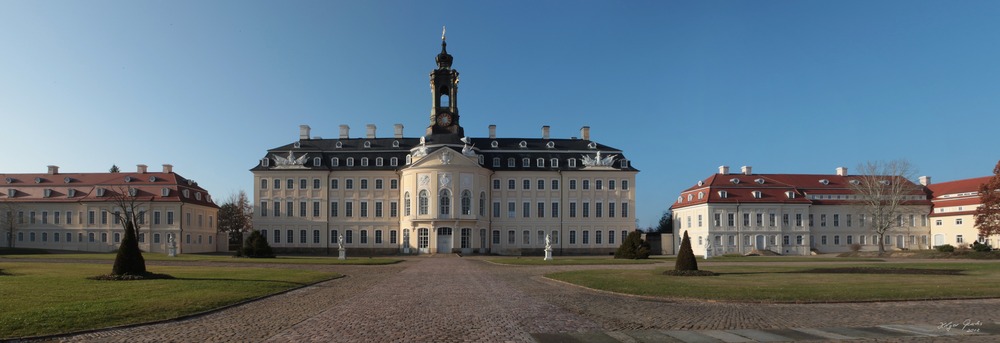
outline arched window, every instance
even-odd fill
[[[404,210],[405,216],[410,216],[411,214],[411,197],[408,191],[404,195]]]
[[[464,190],[462,194],[461,205],[462,215],[470,215],[471,213],[471,192],[468,190]]]
[[[339,166],[339,159],[340,158],[334,157],[332,158],[331,159],[331,166],[335,167]]]
[[[442,189],[440,192],[439,203],[440,213],[442,216],[446,216],[450,215],[450,201],[451,195],[449,189]]]
[[[486,197],[485,192],[481,192],[479,202],[479,215],[480,217],[484,217],[486,216],[485,211],[486,201]]]
[[[428,214],[428,194],[426,190],[421,190],[418,195],[418,215],[424,215]]]

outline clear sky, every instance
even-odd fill
[[[128,172],[141,162],[157,172],[163,163],[173,164],[177,173],[197,181],[219,200],[238,190],[253,191],[250,171],[267,149],[296,141],[300,124],[310,124],[314,136],[337,137],[339,124],[349,124],[355,137],[363,135],[365,124],[377,124],[380,136],[390,135],[394,123],[403,123],[408,138],[423,134],[431,104],[428,77],[440,48],[441,26],[448,25],[448,47],[462,76],[459,103],[467,136],[484,137],[493,123],[501,137],[540,137],[542,125],[552,125],[552,137],[578,137],[580,126],[591,125],[594,140],[623,150],[639,172],[637,212],[641,227],[652,226],[680,191],[716,172],[719,165],[751,165],[757,173],[833,173],[838,166],[854,168],[863,161],[905,158],[936,182],[988,175],[1000,156],[1000,1],[316,1],[0,1],[0,145],[5,150],[0,172],[44,172],[50,163],[67,172],[102,172],[115,163]]]

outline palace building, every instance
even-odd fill
[[[767,250],[786,255],[806,255],[814,251],[822,253],[849,252],[852,244],[859,244],[863,251],[878,250],[878,237],[870,227],[871,219],[867,218],[864,210],[855,204],[857,199],[849,185],[858,177],[847,174],[847,168],[837,168],[835,174],[754,174],[751,167],[743,166],[740,173],[730,173],[728,166],[721,166],[719,171],[682,192],[671,207],[675,233],[689,232],[693,251],[698,255],[747,254],[754,250],[763,251]],[[932,208],[924,189],[930,181],[928,177],[921,177],[921,185],[912,185],[913,193],[907,195],[895,225],[886,232],[885,249],[929,249],[931,227],[927,221]],[[902,179],[898,181],[913,183],[908,180]]]
[[[269,150],[252,170],[254,177],[255,229],[263,233],[278,252],[330,253],[337,248],[340,236],[349,254],[398,254],[471,253],[516,255],[542,253],[547,235],[556,254],[605,254],[614,251],[629,231],[635,230],[635,177],[638,172],[620,150],[591,140],[589,126],[582,127],[579,138],[552,138],[548,126],[542,126],[540,138],[497,138],[495,125],[490,125],[487,137],[467,137],[462,126],[458,100],[459,76],[442,36],[442,48],[430,77],[432,100],[428,126],[420,137],[405,137],[401,123],[394,126],[392,136],[378,135],[375,125],[367,125],[364,137],[352,139],[349,126],[341,125],[337,139],[310,137],[311,127],[300,125],[298,140]]]
[[[928,185],[933,205],[933,211],[930,215],[932,223],[933,245],[949,244],[955,246],[970,245],[975,241],[995,247],[1000,243],[1000,236],[996,235],[989,237],[980,236],[978,230],[975,226],[975,213],[981,202],[979,191],[980,186],[988,182],[993,176],[985,176],[976,178],[964,179]]]
[[[148,252],[167,252],[169,239],[175,240],[179,253],[215,252],[218,241],[216,220],[219,207],[213,203],[209,193],[193,181],[174,173],[170,164],[164,164],[162,172],[149,172],[146,165],[138,165],[136,172],[96,173],[62,173],[57,166],[49,166],[47,173],[25,174],[0,174],[0,233],[0,243],[6,247],[109,252],[118,248],[124,235],[122,225],[114,214],[120,210],[118,201],[125,191],[129,193],[126,197],[134,198],[142,214],[139,218],[139,248]]]

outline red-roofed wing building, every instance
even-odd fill
[[[836,174],[753,174],[751,167],[744,166],[740,173],[729,173],[729,167],[722,166],[719,171],[682,192],[671,207],[675,232],[679,234],[688,230],[695,254],[745,254],[755,250],[768,250],[787,255],[807,255],[813,250],[822,253],[847,252],[854,243],[861,244],[864,251],[878,251],[877,236],[870,227],[871,221],[856,204],[857,197],[850,188],[852,178],[845,168],[837,168]],[[931,204],[924,192],[920,190],[909,196],[904,215],[899,217],[899,224],[887,233],[886,249],[928,249],[930,230],[928,223]]]
[[[929,185],[928,188],[932,196],[933,210],[931,214],[933,245],[939,245],[950,244],[954,246],[968,245],[977,240],[995,247],[1000,243],[1000,237],[996,236],[990,237],[980,237],[975,226],[975,211],[981,204],[978,191],[980,186],[989,180],[991,176],[958,180]]]
[[[148,172],[146,165],[138,165],[136,172],[104,173],[60,173],[58,166],[48,166],[48,173],[26,174],[0,174],[0,202],[14,219],[16,229],[9,238],[7,227],[0,236],[3,246],[9,246],[12,239],[15,247],[28,248],[109,252],[119,247],[125,231],[113,214],[120,210],[115,202],[117,192],[131,192],[143,213],[139,223],[139,247],[145,252],[167,252],[168,237],[175,239],[179,253],[217,252],[218,237],[216,227],[218,208],[207,191],[191,180],[174,173],[170,164],[163,164],[163,172]]]

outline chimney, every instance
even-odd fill
[[[399,139],[403,138],[403,128],[404,128],[402,124],[395,124],[394,127],[394,137],[397,139]]]
[[[542,127],[542,138],[548,140],[550,137],[550,126],[546,125]]]
[[[841,176],[847,176],[847,168],[845,167],[837,167],[836,170],[836,175]]]
[[[586,140],[590,140],[590,127],[588,126],[583,126],[580,131],[581,133],[581,139]]]
[[[929,186],[931,183],[931,177],[929,176],[921,176],[917,179],[919,179],[919,183],[923,186]]]
[[[309,140],[310,136],[310,130],[311,130],[310,126],[306,125],[301,125],[299,126],[300,130],[300,140]]]
[[[719,167],[719,174],[724,174],[722,175],[729,174],[729,167],[724,165]]]
[[[496,125],[491,125],[493,124],[489,125],[489,138],[491,139],[495,139],[496,137]]]
[[[366,127],[366,137],[370,139],[372,139],[376,138],[376,126],[373,124],[367,124]]]
[[[137,173],[143,174],[147,173],[147,165],[142,164],[138,164],[137,167]]]
[[[58,173],[58,171],[59,167],[54,165],[49,165],[48,168],[48,174],[53,175],[59,174]]]
[[[162,165],[163,169],[163,173],[171,173],[173,172],[172,169],[173,166],[170,164],[164,164]]]
[[[741,169],[742,174],[747,175],[752,175],[752,167],[750,166],[742,166]]]
[[[348,139],[349,137],[349,129],[350,129],[348,125],[341,125],[339,126],[340,130],[340,134],[339,138],[342,139]]]

